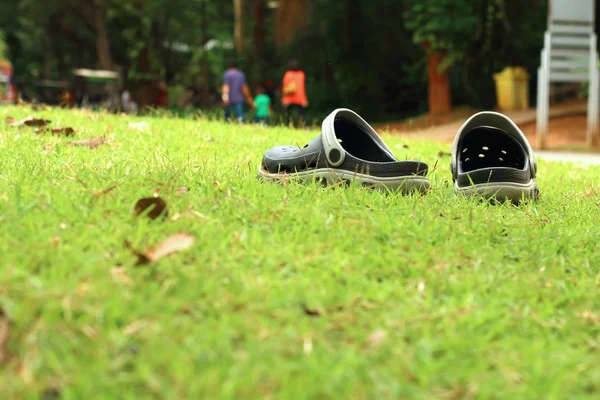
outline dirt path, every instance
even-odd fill
[[[585,145],[586,125],[586,104],[576,103],[553,107],[550,111],[549,133],[547,143],[549,149],[562,149],[566,148],[577,149]],[[389,124],[376,126],[379,131],[387,131],[392,134],[427,140],[432,140],[450,144],[467,117],[454,121],[427,128],[410,131],[401,131],[397,129],[400,125]],[[536,112],[534,108],[529,110],[509,112],[505,113],[523,130],[533,147],[537,144],[536,135]]]
[[[570,152],[548,151],[536,151],[535,154],[536,158],[548,161],[568,162],[579,163],[586,165],[600,165],[600,154],[584,154],[577,152]]]

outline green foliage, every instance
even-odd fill
[[[432,399],[598,399],[597,339],[600,320],[598,289],[600,257],[598,168],[538,161],[542,200],[519,207],[494,205],[453,195],[447,157],[439,161],[432,176],[433,190],[422,197],[373,192],[357,186],[330,188],[299,184],[268,185],[255,178],[262,152],[276,144],[306,144],[317,132],[168,118],[146,118],[148,132],[129,129],[127,124],[141,119],[54,109],[36,113],[27,107],[2,109],[15,118],[37,115],[76,129],[77,140],[109,133],[109,142],[94,150],[64,145],[70,138],[41,134],[0,124],[0,277],[0,325],[8,319],[9,334],[2,336],[0,384],[3,399]],[[143,251],[178,232],[195,236],[193,247],[149,265],[135,267],[136,258],[124,243]],[[433,166],[446,145],[385,135],[385,139],[398,158],[420,159]],[[154,221],[132,217],[135,202],[156,193],[167,201],[168,218]]]
[[[3,32],[1,30],[0,32],[0,60],[8,58],[8,47],[5,40],[5,36]]]
[[[448,54],[449,64],[459,59],[463,56],[468,47],[470,40],[477,29],[478,19],[474,12],[477,1],[469,0],[408,0],[409,8],[405,15],[406,24],[408,28],[414,31],[413,39],[416,43],[430,46],[432,51],[441,51]]]
[[[495,106],[494,86],[492,75],[509,65],[524,66],[534,75],[539,63],[539,56],[543,41],[543,33],[546,28],[547,0],[408,0],[409,7],[405,15],[407,25],[413,32],[413,41],[421,45],[429,44],[432,51],[440,51],[448,55],[442,68],[454,67],[450,73],[452,77],[454,104],[466,103],[479,107],[491,107]]]
[[[493,106],[495,99],[492,75],[507,65],[523,65],[535,76],[545,23],[547,0],[409,0],[402,2],[383,0],[312,0],[310,21],[287,46],[277,48],[273,39],[275,12],[264,5],[264,48],[260,57],[256,57],[252,3],[247,1],[245,24],[246,45],[244,54],[235,54],[233,48],[233,9],[231,0],[106,0],[107,25],[113,63],[122,70],[127,79],[166,77],[170,84],[191,87],[211,98],[219,91],[223,71],[231,58],[238,58],[252,86],[268,79],[279,85],[289,59],[298,58],[307,74],[311,118],[319,119],[334,107],[347,106],[374,118],[400,118],[426,110],[427,94],[423,44],[428,42],[434,50],[446,51],[448,57],[444,67],[451,67],[454,103],[484,107]],[[21,82],[34,82],[45,76],[54,79],[70,79],[74,67],[98,68],[93,0],[6,0],[0,2],[0,29],[5,32],[9,55],[15,66],[16,77]]]
[[[355,109],[363,114],[375,117],[381,117],[391,114],[401,117],[422,109],[427,100],[424,74],[414,71],[414,65],[422,66],[420,52],[412,42],[402,20],[403,3],[384,0],[348,0],[336,2],[325,0],[314,0],[310,25],[297,35],[296,40],[285,49],[283,63],[292,58],[300,58],[310,78],[308,87],[311,106],[326,112],[341,105]]]

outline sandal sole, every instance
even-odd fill
[[[498,182],[482,184],[478,184],[467,187],[459,187],[455,185],[455,193],[468,196],[481,196],[487,199],[494,199],[498,201],[504,201],[508,200],[516,204],[520,201],[525,200],[534,200],[539,198],[539,188],[534,178],[528,184],[522,184],[511,182]]]
[[[316,169],[289,174],[285,173],[270,173],[260,166],[258,172],[258,177],[270,182],[283,182],[289,180],[310,181],[315,180],[319,180],[329,185],[339,184],[341,182],[350,182],[355,181],[366,187],[374,189],[399,191],[403,193],[417,192],[424,193],[430,189],[430,182],[428,178],[420,176],[378,177],[345,170],[326,168]]]

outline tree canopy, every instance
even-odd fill
[[[398,117],[425,111],[427,107],[426,44],[431,51],[445,53],[445,59],[441,67],[449,73],[454,103],[492,106],[495,100],[492,75],[508,65],[525,66],[533,73],[537,67],[546,21],[547,0],[342,0],[333,2],[326,0],[5,0],[0,5],[0,28],[6,44],[4,54],[15,66],[15,79],[24,85],[43,79],[70,79],[72,68],[92,68],[113,69],[122,73],[127,84],[143,87],[147,83],[163,79],[172,85],[192,88],[208,96],[219,91],[221,75],[229,59],[237,57],[253,85],[269,80],[279,82],[289,59],[298,58],[308,77],[308,93],[312,110],[319,114],[342,105],[377,118]],[[0,54],[4,51],[0,35]]]

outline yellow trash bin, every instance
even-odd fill
[[[524,68],[518,67],[507,67],[501,72],[493,75],[496,85],[497,104],[502,111],[521,110],[525,110],[529,108],[529,82],[530,76]]]

